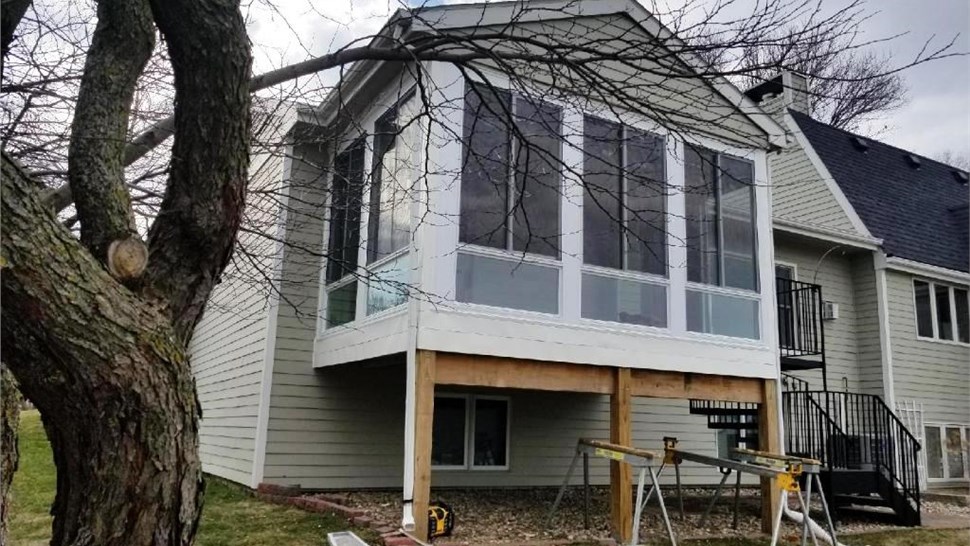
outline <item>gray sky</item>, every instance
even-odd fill
[[[255,44],[256,73],[326,53],[355,39],[375,32],[392,12],[407,0],[285,0],[269,10],[264,3],[252,3],[249,9],[249,31]],[[908,90],[909,100],[905,106],[868,127],[868,132],[889,143],[928,156],[934,156],[948,150],[970,158],[970,57],[965,56],[941,60],[906,70],[903,74]],[[928,39],[933,38],[933,44],[941,45],[959,34],[955,51],[970,52],[970,0],[868,0],[866,10],[874,14],[862,27],[865,33],[859,40],[873,40],[901,34],[897,39],[877,46],[880,51],[891,55],[895,65],[909,63]],[[306,88],[336,82],[337,70],[301,81]],[[826,0],[827,8],[834,9],[846,5],[849,0]],[[676,5],[684,0],[657,0],[659,4]]]
[[[903,73],[908,89],[909,100],[906,105],[870,128],[880,130],[878,138],[891,144],[930,156],[949,150],[970,156],[970,57],[964,56],[941,60],[912,68]],[[869,6],[880,11],[864,26],[874,37],[908,33],[887,44],[896,62],[903,63],[912,58],[928,38],[936,35],[934,42],[940,44],[959,34],[956,51],[970,52],[970,0],[878,0]]]

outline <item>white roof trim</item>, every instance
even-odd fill
[[[929,277],[954,283],[963,284],[970,284],[970,273],[932,265],[897,257],[889,256],[882,259],[877,259],[876,267],[880,268],[896,270],[920,276]]]
[[[778,218],[774,218],[772,222],[774,230],[805,236],[853,247],[872,251],[879,250],[883,242],[882,239],[861,236],[815,225]]]
[[[871,239],[875,239],[857,213],[829,171],[791,115],[786,111],[784,116],[785,122],[794,136],[797,143],[805,152],[813,166],[819,174],[859,235]]]

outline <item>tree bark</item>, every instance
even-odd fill
[[[81,240],[101,263],[109,263],[108,249],[113,242],[137,238],[130,197],[125,185],[123,160],[131,103],[136,84],[153,50],[156,33],[148,0],[100,0],[97,7],[98,21],[86,59],[71,129],[68,163],[69,180],[80,224]]]
[[[159,302],[146,301],[116,282],[40,202],[37,190],[21,168],[3,154],[0,211],[4,221],[0,284],[4,318],[0,326],[3,338],[1,358],[15,374],[23,392],[41,410],[58,468],[52,544],[86,546],[190,545],[195,535],[201,505],[202,477],[198,453],[198,407],[191,371],[184,347]]]
[[[0,544],[6,544],[9,513],[9,498],[13,477],[18,467],[19,457],[18,435],[20,410],[23,399],[17,388],[15,379],[5,365],[0,362],[0,409],[2,413],[0,417]]]

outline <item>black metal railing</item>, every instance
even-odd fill
[[[896,496],[911,507],[918,518],[920,507],[918,465],[919,442],[883,401],[879,396],[865,394],[793,389],[783,393],[783,400],[787,451],[791,453],[821,460],[826,468],[840,470],[874,470],[890,485],[886,495]]]
[[[779,277],[776,281],[779,346],[782,357],[798,357],[824,355],[824,328],[822,318],[823,303],[820,285],[796,281]]]

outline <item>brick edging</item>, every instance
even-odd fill
[[[305,511],[319,513],[328,513],[342,518],[350,525],[369,528],[379,534],[384,546],[418,546],[416,542],[402,534],[395,525],[375,520],[366,514],[366,510],[350,507],[342,504],[342,498],[336,495],[326,495],[310,496],[298,486],[261,483],[257,486],[256,498],[269,503],[291,506]]]

